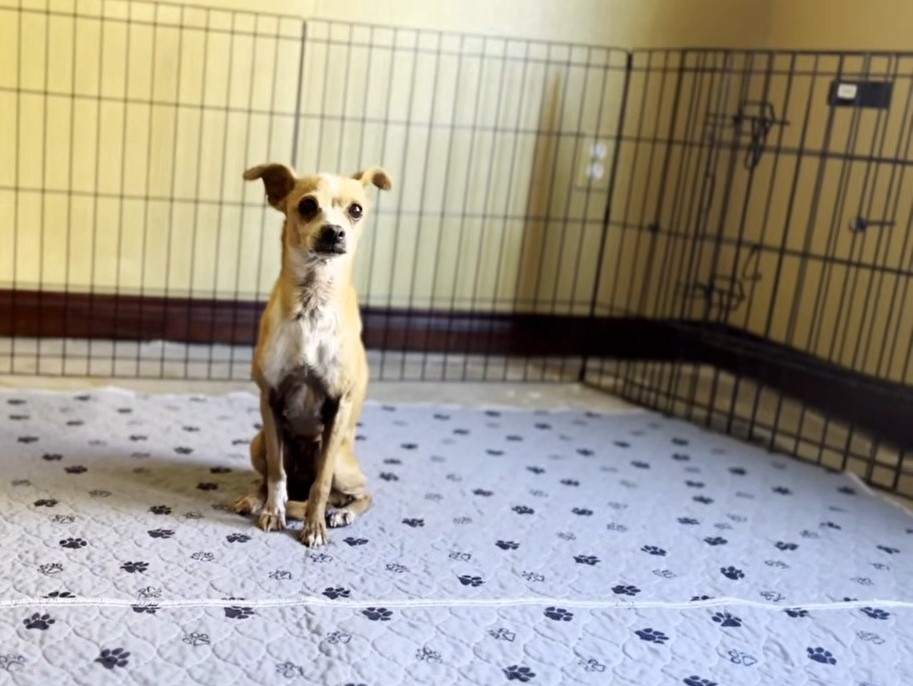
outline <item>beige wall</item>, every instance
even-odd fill
[[[769,31],[767,42],[770,47],[783,48],[858,50],[885,50],[908,51],[913,47],[913,3],[902,0],[770,0]]]
[[[756,45],[763,41],[767,25],[766,0],[692,0],[688,2],[613,0],[524,1],[314,0],[310,2],[196,1],[185,8],[136,2],[79,0],[80,19],[71,19],[72,1],[54,0],[50,18],[43,16],[44,2],[24,0],[24,14],[0,9],[0,230],[0,284],[59,289],[256,297],[267,291],[277,269],[279,217],[262,206],[260,188],[241,184],[240,170],[268,158],[289,162],[297,90],[300,16],[600,45]],[[580,185],[583,138],[597,138],[614,130],[621,91],[621,53],[492,39],[437,37],[435,33],[392,32],[315,24],[307,48],[298,155],[299,170],[334,169],[347,173],[367,163],[384,163],[397,181],[395,192],[381,200],[370,237],[360,256],[359,286],[369,303],[445,307],[513,308],[585,312],[595,273],[605,184]],[[227,14],[224,9],[271,11],[293,19]],[[422,51],[393,50],[394,39],[400,47],[418,44]]]

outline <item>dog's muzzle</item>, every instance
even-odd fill
[[[322,254],[333,255],[340,255],[346,253],[346,234],[342,227],[335,225],[324,225],[320,230],[315,246],[315,251]]]

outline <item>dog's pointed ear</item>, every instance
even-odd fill
[[[276,163],[269,163],[255,166],[245,171],[243,175],[244,179],[250,180],[262,179],[269,204],[280,211],[284,211],[282,202],[295,186],[296,178],[294,171],[287,166]]]
[[[357,172],[351,177],[359,181],[366,187],[371,184],[384,191],[389,191],[392,187],[392,183],[388,173],[383,168],[374,166],[362,171]]]

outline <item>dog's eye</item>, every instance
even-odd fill
[[[348,213],[351,218],[356,220],[360,218],[363,213],[363,209],[360,205],[356,204],[351,204],[348,209]]]
[[[316,200],[310,196],[306,196],[299,201],[298,208],[299,215],[305,218],[309,218],[315,216],[319,210],[319,206]]]

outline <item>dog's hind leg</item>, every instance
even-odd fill
[[[259,514],[264,506],[266,499],[266,452],[264,438],[261,430],[256,435],[251,442],[250,447],[251,462],[254,469],[261,477],[261,483],[256,490],[237,499],[233,504],[232,509],[237,513],[242,515]]]
[[[307,506],[307,501],[297,501],[289,500],[286,505],[286,515],[287,519],[303,521],[305,518]]]

